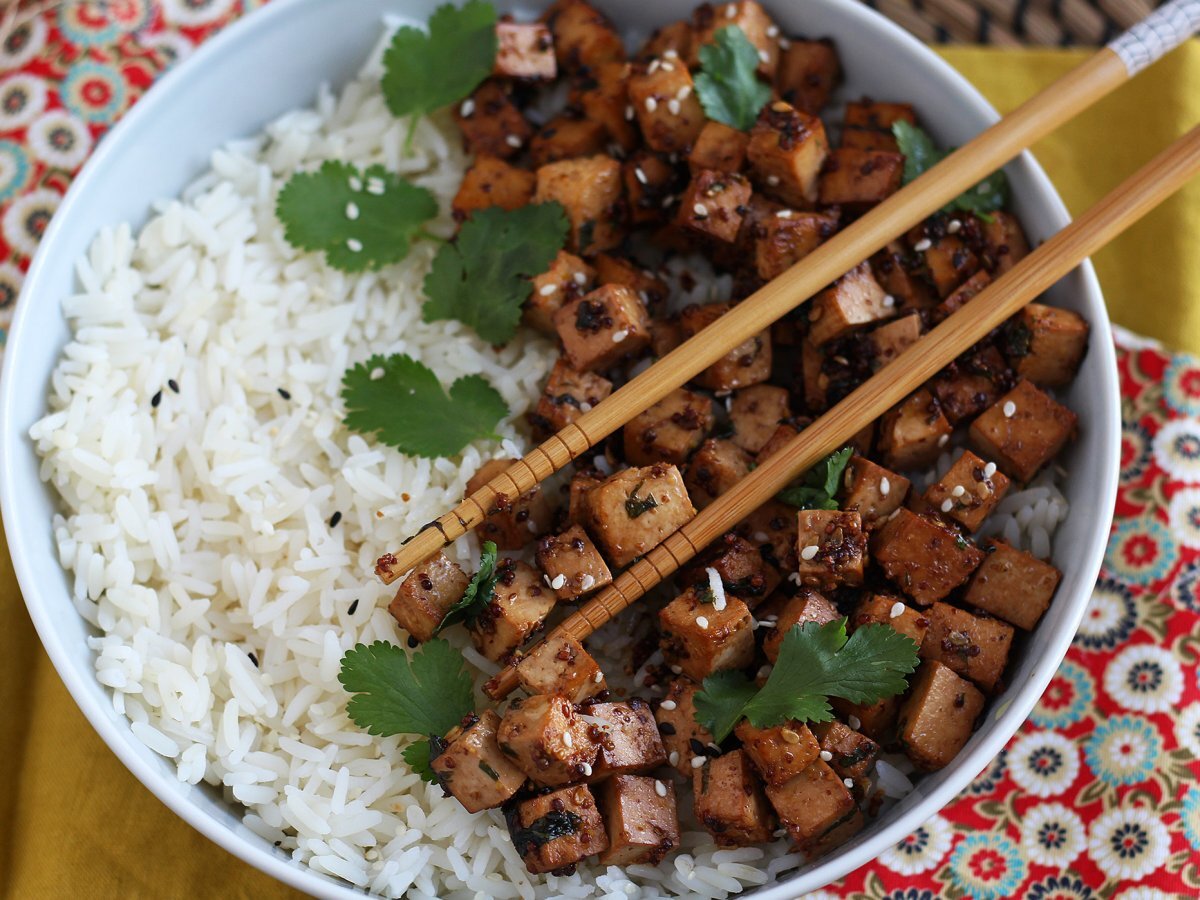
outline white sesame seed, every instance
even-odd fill
[[[758,53],[760,59],[762,63],[769,63],[770,59],[769,53],[765,50],[759,50]]]
[[[575,272],[572,277],[576,284],[581,286],[585,284],[587,280],[585,273],[581,272]]]
[[[862,725],[861,719],[854,715],[849,715],[847,721],[847,723],[851,729],[858,730]]]
[[[881,496],[886,497],[890,492],[891,488],[890,479],[885,476],[881,479],[879,487],[880,493]]]
[[[590,590],[595,584],[596,578],[590,574],[584,574],[581,579],[581,589],[584,591]]]
[[[349,238],[346,242],[347,248],[353,252],[361,252],[363,248],[362,242],[354,238]]]
[[[674,66],[672,63],[664,61],[661,65],[661,69],[664,71],[674,71]]]
[[[677,675],[682,673],[682,668],[678,665],[672,665],[669,667],[672,673]]]
[[[932,248],[932,240],[926,238],[919,241],[913,248],[915,252],[925,252]]]
[[[948,498],[943,501],[940,508],[943,513],[947,513],[951,511],[954,505],[953,501]]]
[[[1003,414],[1006,418],[1010,418],[1016,413],[1016,404],[1012,401],[1006,401],[1003,407]]]
[[[653,113],[657,108],[657,101],[652,95],[651,97],[647,97],[644,104],[647,111]]]
[[[770,536],[766,532],[758,531],[752,535],[754,541],[761,543],[765,543],[770,540]]]
[[[532,534],[536,534],[538,530],[537,523],[531,520],[526,523],[528,529]]]
[[[360,211],[357,205],[352,202],[346,204],[345,213],[346,218],[353,221],[359,218]]]
[[[781,36],[778,41],[779,47],[784,50],[790,49],[791,44],[790,40]]]
[[[691,95],[692,89],[692,85],[683,85],[678,91],[675,98],[681,101],[686,99]]]
[[[656,58],[648,65],[647,70],[647,74],[653,74],[659,69],[662,64],[660,60]]]
[[[988,462],[983,469],[984,478],[991,478],[995,473],[997,469],[995,462]]]
[[[731,19],[735,18],[737,14],[737,9],[735,4],[731,3],[727,5],[725,12],[726,18]]]
[[[598,684],[603,682],[604,676],[602,671],[597,671],[593,677],[593,682]]]
[[[854,788],[854,780],[848,777],[843,779],[844,785],[848,788]]]
[[[776,217],[780,219],[790,219],[793,215],[793,211],[789,209],[785,209],[777,212]]]
[[[769,677],[773,670],[773,666],[769,665],[764,665],[756,672],[756,677],[765,679]]]
[[[779,28],[775,25],[770,25],[766,30],[766,35],[771,38],[777,37],[779,34]]]
[[[546,284],[539,289],[539,295],[546,297],[551,296],[559,290],[558,286],[553,284]]]
[[[802,580],[799,573],[793,572],[788,575],[788,581],[793,584],[800,586],[802,585]]]
[[[543,574],[543,580],[547,587],[551,587],[551,580],[549,574]]]
[[[506,135],[505,141],[508,146],[515,148],[519,148],[522,142],[518,136],[514,134]]]
[[[691,768],[697,769],[703,766],[706,761],[706,757],[702,756],[694,756],[691,760]]]
[[[580,411],[584,413],[589,412],[593,409],[593,405],[589,402],[585,401],[581,401],[579,405]],[[584,576],[587,577],[592,577],[590,576]]]
[[[363,186],[361,180],[355,176],[351,176],[348,180],[349,187],[354,191],[361,191]]]
[[[823,749],[820,753],[820,758],[824,761],[828,762],[832,760],[833,756],[831,752]]]
[[[648,179],[644,171],[641,167],[636,167],[634,171],[636,179],[643,185],[648,183]]]
[[[667,699],[668,700],[663,700],[660,704],[660,708],[669,711],[673,711],[677,708],[677,704],[675,701]]]
[[[680,755],[678,751],[671,751],[668,758],[669,763],[673,766],[677,766],[680,758]]]
[[[613,343],[619,343],[624,341],[628,336],[630,332],[626,329],[622,329],[612,333],[612,339]]]
[[[632,120],[635,116],[635,110],[633,104],[626,105],[625,116],[626,120]]]
[[[779,176],[773,175],[769,175],[766,179],[767,184],[770,186],[778,186],[780,182]]]
[[[565,746],[569,748],[573,746],[573,737],[570,732],[565,732],[563,735],[563,742]]]
[[[673,195],[668,195],[661,201],[661,207],[665,208],[672,205],[676,202],[678,198]]]
[[[471,116],[475,110],[475,100],[472,98],[468,98],[460,105],[460,115],[465,118]]]
[[[965,487],[961,484],[955,486],[951,493],[953,497],[962,497],[965,493]]]
[[[668,792],[666,785],[660,780],[655,780],[655,790],[657,795],[662,798],[666,797]]]
[[[553,580],[550,585],[552,589],[557,590],[561,589],[566,584],[566,578],[565,574],[559,573]]]
[[[696,624],[702,629],[707,629],[709,626],[709,620],[704,616],[699,616],[696,620]]]
[[[696,217],[705,218],[708,216],[708,210],[704,204],[698,202],[693,205],[693,211]]]
[[[383,378],[385,374],[385,370],[381,367],[377,367],[371,370],[370,377],[371,380],[379,380]]]
[[[884,308],[892,308],[896,305],[896,300],[894,296],[889,294],[884,296],[882,300],[882,304]]]
[[[777,829],[773,832],[773,836],[777,838],[784,837],[788,835],[788,831],[786,827],[782,827]]]
[[[960,220],[954,219],[949,222],[947,226],[947,232],[950,234],[956,234],[961,230],[962,224]]]
[[[906,605],[901,601],[896,601],[889,610],[889,618],[894,619],[902,615],[906,609]]]
[[[580,769],[581,773],[586,777],[590,777],[593,772],[592,765],[585,763],[580,765]]]
[[[812,560],[817,554],[819,550],[819,546],[815,544],[804,547],[799,556],[804,560]]]
[[[678,59],[679,54],[677,50],[673,48],[669,48],[663,54],[664,59]]]
[[[679,115],[681,111],[681,105],[678,99],[673,98],[668,101],[667,106],[669,113],[673,115]]]
[[[385,183],[381,178],[373,177],[368,179],[366,186],[367,192],[373,195],[379,196],[384,194],[385,190]]]
[[[947,434],[942,434],[939,438],[937,443],[939,447],[943,447],[947,445],[949,441],[950,436]]]

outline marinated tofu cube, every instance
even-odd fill
[[[784,571],[794,571],[797,564],[797,520],[795,508],[775,499],[765,504],[736,526],[736,532],[757,547],[767,561]]]
[[[743,601],[726,594],[724,607],[719,608],[719,598],[713,598],[711,591],[689,589],[659,611],[660,644],[667,664],[681,668],[684,674],[698,682],[714,672],[747,667],[753,660],[755,648],[751,612]]]
[[[647,146],[652,150],[662,153],[686,153],[696,141],[707,119],[696,94],[692,77],[683,61],[676,58],[654,59],[633,72],[628,81],[628,95]]]
[[[780,422],[791,417],[789,394],[785,388],[773,385],[758,384],[735,391],[731,399],[729,413],[734,430],[732,442],[750,453],[757,453],[774,433]]]
[[[516,669],[520,685],[530,695],[544,695],[557,694],[565,697],[573,703],[579,703],[607,689],[607,684],[600,668],[594,659],[579,642],[568,636],[551,635],[518,661]]]
[[[826,409],[829,402],[829,390],[832,379],[823,371],[829,360],[824,350],[805,336],[800,349],[802,374],[805,404],[809,413],[816,414]]]
[[[1032,630],[1048,607],[1061,578],[1061,572],[1054,566],[998,540],[988,542],[987,554],[968,587],[965,597],[967,603],[1027,631]]]
[[[665,221],[680,185],[676,170],[667,161],[651,153],[641,151],[633,154],[623,164],[623,180],[628,201],[630,221],[635,226],[657,224]]]
[[[846,467],[840,508],[847,511],[858,511],[868,532],[878,528],[886,518],[903,505],[909,491],[911,483],[907,478],[881,466],[856,453]]]
[[[682,388],[678,388],[634,417],[623,428],[624,449],[626,460],[633,465],[648,465],[658,462],[667,462],[682,465],[701,444],[715,423],[712,400],[708,397]]]
[[[607,130],[601,122],[566,114],[562,114],[554,118],[536,132],[530,142],[530,160],[535,168],[557,161],[582,157],[589,157],[605,152],[609,138]]]
[[[684,776],[690,778],[694,769],[693,760],[697,758],[703,761],[709,751],[716,752],[712,734],[695,720],[694,698],[701,685],[684,678],[672,680],[667,686],[666,693],[655,710],[655,717],[659,733],[668,757],[668,763]]]
[[[970,451],[964,451],[942,478],[927,489],[923,499],[930,510],[947,519],[957,523],[972,533],[977,531],[987,517],[1008,491],[1011,482],[1008,478]]]
[[[831,698],[831,705],[836,713],[848,723],[849,727],[880,743],[889,743],[897,720],[901,702],[900,696],[891,696],[870,705],[860,704],[853,704],[839,698]]]
[[[786,271],[809,254],[836,232],[838,223],[837,217],[826,213],[805,212],[788,209],[780,209],[772,215],[765,217],[756,231],[753,248],[755,269],[760,278],[769,281]]]
[[[763,651],[768,660],[773,664],[777,662],[782,643],[788,632],[795,626],[811,622],[821,625],[843,618],[834,605],[818,592],[802,588],[797,594],[776,607],[772,604],[763,607],[763,619],[764,625],[770,626],[763,641]]]
[[[693,28],[688,20],[677,20],[655,30],[638,51],[637,59],[648,62],[654,58],[679,59],[687,60],[690,55],[690,50],[693,37]]]
[[[573,866],[585,858],[603,853],[609,845],[604,823],[591,792],[585,785],[574,785],[524,800],[507,816],[514,847],[522,857],[528,871],[535,874],[552,872]]]
[[[983,261],[994,276],[998,277],[1008,271],[1029,253],[1029,244],[1022,227],[1014,215],[1006,211],[997,211],[990,214],[992,222],[979,222],[986,248],[983,252]]]
[[[779,725],[767,728],[759,728],[751,724],[748,719],[742,719],[735,728],[735,736],[741,741],[743,750],[750,759],[768,786],[778,786],[799,774],[813,762],[818,759],[820,748],[816,739],[806,725],[799,721],[791,720]]]
[[[745,163],[746,149],[749,139],[747,134],[721,122],[710,120],[703,126],[688,156],[688,164],[693,176],[702,171],[708,170],[726,174],[738,173]]]
[[[609,849],[598,858],[602,866],[621,866],[636,864],[658,865],[665,856],[679,845],[680,836],[675,789],[672,781],[634,775],[615,775],[596,787],[607,830]]]
[[[666,283],[648,271],[638,267],[628,260],[601,253],[595,258],[594,263],[601,283],[622,285],[635,291],[648,308],[666,301],[670,295],[670,288]]]
[[[976,687],[939,662],[930,660],[922,664],[913,678],[910,692],[901,709],[899,720],[899,737],[905,753],[916,767],[924,771],[933,771],[947,766],[964,746],[972,734],[975,722],[984,707],[984,696]]]
[[[692,58],[688,61],[695,66],[699,61],[699,48],[715,42],[717,33],[723,28],[732,26],[740,28],[745,36],[759,53],[758,74],[768,81],[773,81],[777,69],[780,49],[778,37],[779,28],[759,3],[754,0],[737,0],[737,2],[723,2],[715,5],[703,4],[693,11],[693,27]]]
[[[692,455],[684,474],[685,486],[696,509],[704,509],[719,496],[729,490],[749,472],[754,458],[731,440],[708,439]]]
[[[775,85],[782,99],[810,115],[818,115],[827,104],[831,94],[841,79],[841,68],[838,54],[831,40],[792,40],[787,48],[781,53],[775,79]]]
[[[898,153],[850,148],[843,148],[831,151],[819,180],[819,202],[823,205],[843,205],[852,210],[864,210],[879,203],[899,190],[903,183],[904,157]]]
[[[910,104],[879,102],[864,99],[846,104],[843,132],[843,146],[892,152],[899,152],[899,148],[891,129],[897,121],[903,121],[916,125],[916,116],[913,108]]]
[[[568,522],[573,525],[577,524],[586,525],[587,517],[588,496],[591,490],[601,485],[604,480],[598,471],[593,469],[578,471],[573,476],[568,488]]]
[[[772,355],[769,331],[764,331],[741,344],[694,379],[695,383],[716,392],[726,392],[764,382],[771,376]],[[684,340],[692,338],[721,317],[730,307],[724,304],[691,305],[684,308],[679,314]]]
[[[650,551],[697,514],[688,496],[679,470],[674,465],[656,464],[647,467],[626,469],[613,475],[588,495],[587,512],[588,529],[612,564],[620,568]]]
[[[1028,381],[1020,381],[1017,386],[971,423],[969,435],[972,443],[984,457],[994,461],[1007,475],[1023,483],[1031,480],[1039,469],[1055,457],[1075,433],[1077,417],[1071,410],[1055,401]]]
[[[783,449],[799,434],[801,430],[793,419],[779,423],[769,439],[760,449],[757,455],[757,460],[760,464]]]
[[[921,316],[915,311],[872,330],[867,337],[873,355],[872,368],[877,371],[890,363],[920,339],[922,332]]]
[[[612,575],[607,565],[581,525],[575,524],[562,534],[544,536],[538,541],[537,554],[537,563],[545,574],[545,579],[559,600],[573,600],[611,583]]]
[[[1065,387],[1073,380],[1087,349],[1089,326],[1083,318],[1072,311],[1031,302],[1019,312],[1006,328],[1006,347],[1018,375],[1041,387]]]
[[[798,529],[797,548],[799,559],[798,571],[802,585],[828,590],[845,585],[856,586],[862,584],[867,553],[867,539],[859,513],[834,510],[799,510],[798,515]]]
[[[472,813],[498,807],[509,800],[525,783],[526,776],[499,748],[496,736],[501,717],[494,711],[489,709],[479,716],[471,716],[466,725],[454,729],[446,738],[446,747],[431,759],[431,767],[436,774],[443,788],[455,797],[467,811]]]
[[[623,39],[607,18],[584,0],[558,0],[541,16],[553,34],[556,60],[561,68],[572,73],[585,69],[594,69],[608,62],[623,61],[626,56]]]
[[[552,370],[542,395],[535,409],[528,417],[538,435],[546,437],[557,432],[600,403],[610,395],[613,387],[610,381],[592,372],[577,372],[571,369],[564,359],[560,358]]]
[[[814,298],[809,311],[810,332],[809,339],[819,345],[843,336],[857,328],[893,317],[896,313],[895,306],[886,302],[887,295],[874,278],[869,263],[860,264]]]
[[[494,75],[524,80],[554,80],[557,72],[553,38],[549,29],[541,23],[517,23],[509,21],[497,22],[496,30],[498,48],[493,70]]]
[[[939,297],[945,298],[979,269],[979,260],[959,237],[952,235],[930,236],[922,229],[918,229],[915,235],[924,235],[914,241],[913,251],[922,255],[926,271]]]
[[[872,624],[884,625],[909,638],[919,648],[922,644],[929,625],[929,619],[924,611],[908,606],[901,597],[891,594],[879,593],[865,595],[850,620],[855,628]]]
[[[496,157],[480,156],[466,171],[458,191],[452,203],[453,214],[457,221],[464,221],[473,211],[497,206],[506,210],[514,210],[529,204],[532,200],[536,184],[536,176],[531,172],[517,168]]]
[[[956,425],[977,415],[995,402],[1002,392],[1002,385],[1009,383],[1010,371],[1004,359],[995,347],[989,346],[963,356],[932,381],[935,395],[947,419]]]
[[[735,533],[729,532],[716,540],[707,548],[681,573],[680,580],[701,593],[711,588],[712,573],[716,574],[725,592],[740,597],[751,610],[775,590],[781,579],[775,568],[765,561],[757,548]]]
[[[829,834],[859,813],[854,797],[837,773],[824,760],[818,759],[805,770],[782,785],[766,787],[766,796],[795,844],[804,849],[811,849],[829,838]]]
[[[996,689],[1005,668],[1014,633],[1013,627],[997,619],[982,615],[976,615],[942,602],[937,602],[926,612],[930,624],[921,647],[920,656],[926,660],[937,660],[964,677],[968,678],[989,694]]]
[[[892,514],[888,521],[874,533],[871,543],[872,557],[888,578],[919,605],[926,606],[944,598],[954,589],[965,582],[982,561],[984,553],[952,528],[932,519],[901,508]]]
[[[601,65],[589,71],[582,79],[583,88],[575,99],[585,118],[601,124],[607,132],[608,139],[627,152],[635,148],[639,142],[637,129],[629,112],[628,83],[631,67],[627,62],[612,61]]]
[[[563,160],[542,166],[537,170],[537,186],[534,203],[558,202],[565,208],[571,228],[568,250],[586,256],[609,250],[622,242],[625,232],[622,210],[622,189],[621,164],[605,154],[591,157]]]
[[[422,642],[430,640],[452,606],[463,597],[470,579],[458,565],[440,552],[417,567],[400,586],[388,609],[399,625],[413,637]]]
[[[597,274],[595,269],[578,256],[560,250],[549,269],[531,280],[532,290],[525,308],[524,318],[526,323],[548,335],[555,335],[554,315],[564,304],[585,295],[595,287]]]
[[[493,79],[481,84],[466,101],[454,108],[454,118],[463,136],[466,151],[473,155],[507,159],[519,153],[531,137],[533,129],[511,98],[511,87]]]
[[[469,630],[472,641],[478,651],[492,661],[499,662],[507,658],[534,633],[539,630],[555,604],[554,594],[544,587],[538,572],[524,562],[503,559],[497,567],[499,575],[490,603],[484,607]]]
[[[739,749],[710,760],[694,771],[693,778],[696,817],[718,845],[728,847],[752,845],[769,841],[775,826],[775,817],[747,754]]]
[[[682,327],[676,314],[662,319],[655,319],[651,321],[651,347],[653,355],[660,358],[665,356],[680,345],[684,341]]]
[[[980,270],[968,278],[932,311],[931,322],[937,324],[954,314],[968,302],[983,291],[991,282],[991,276],[984,270]]]
[[[922,265],[918,254],[912,253],[905,244],[894,240],[872,258],[872,268],[878,281],[888,294],[895,297],[897,308],[903,311],[927,309],[937,305],[938,299],[922,276]]]
[[[563,345],[564,354],[571,367],[579,371],[607,370],[625,357],[639,354],[649,346],[649,318],[643,303],[633,290],[619,285],[604,285],[582,297],[567,303],[554,314],[554,324]]]
[[[626,702],[593,703],[586,707],[584,714],[598,721],[596,740],[600,750],[591,780],[596,781],[615,775],[639,774],[648,772],[667,763],[667,756],[653,712],[644,700],[633,698]]]
[[[705,169],[696,173],[682,195],[676,221],[680,229],[730,244],[736,239],[742,226],[743,212],[752,192],[750,183],[740,175]]]
[[[898,153],[899,149],[898,143],[891,132],[877,129],[848,126],[843,128],[840,145],[842,149],[855,149],[864,151]]]
[[[860,779],[867,777],[873,767],[880,748],[876,742],[835,719],[830,721],[813,725],[812,732],[822,752],[830,754],[831,758],[826,760],[837,775],[843,778]]]
[[[769,195],[790,206],[809,209],[817,200],[819,175],[829,151],[828,141],[821,120],[778,100],[764,109],[752,129],[747,156],[757,184]]]
[[[599,749],[598,744],[589,734],[589,727],[578,715],[569,699],[561,695],[537,695],[513,700],[504,714],[497,730],[497,741],[501,750],[536,784],[553,787],[581,780],[591,774]]]
[[[549,527],[553,517],[553,511],[539,485],[513,499],[502,493],[497,496],[494,507],[482,524],[478,526],[477,533],[482,540],[491,540],[500,550],[520,549]],[[512,460],[491,460],[483,464],[467,484],[467,496],[473,494],[510,467]]]
[[[884,415],[880,421],[878,446],[884,462],[889,468],[900,470],[922,469],[932,464],[949,441],[953,428],[928,388],[921,388]]]

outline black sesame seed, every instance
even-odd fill
[[[177,381],[173,379],[168,379],[168,386],[171,391],[177,394],[180,392],[179,387]]]
[[[248,656],[250,660],[254,665],[257,669],[259,666],[259,659],[253,651],[248,652]]]
[[[419,641],[415,637],[410,635],[407,640],[408,647],[415,650],[419,645]]]
[[[329,527],[332,528],[336,527],[342,519],[342,513],[339,511],[335,511],[331,518],[329,522]]]
[[[705,745],[696,738],[691,738],[689,741],[689,746],[695,755],[706,755],[706,750]]]
[[[156,408],[160,405],[162,398],[162,390],[156,392],[151,399],[151,404],[152,408]]]
[[[348,615],[353,616],[358,608],[359,603],[359,599],[357,597],[351,604],[348,610]]]
[[[290,392],[285,389],[281,387],[276,390],[283,400],[290,400],[291,396]]]

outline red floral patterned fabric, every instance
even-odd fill
[[[1074,646],[1030,718],[999,757],[959,798],[899,845],[813,898],[932,900],[940,897],[1151,900],[1200,895],[1200,628],[1200,360],[1151,348],[1119,347],[1124,419],[1120,496],[1106,564]],[[0,351],[24,269],[71,178],[104,132],[167,66],[260,0],[106,0],[70,3],[22,24],[0,44]]]

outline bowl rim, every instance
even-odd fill
[[[65,686],[87,720],[127,769],[169,809],[218,846],[288,886],[321,896],[362,897],[365,891],[291,860],[264,843],[246,840],[188,800],[187,795],[171,788],[167,774],[134,750],[128,730],[89,697],[95,673],[77,670],[43,603],[36,602],[42,592],[22,535],[14,525],[21,520],[9,457],[20,451],[10,413],[25,341],[20,339],[33,304],[17,302],[0,378],[0,507],[17,582],[40,639]],[[954,773],[893,821],[861,843],[819,861],[810,869],[754,890],[753,896],[769,900],[784,900],[824,886],[872,860],[943,809],[990,762],[1019,729],[1062,662],[1087,607],[1087,597],[1079,597],[1067,626],[1052,635],[1042,661],[1007,705],[988,722],[988,734],[968,752],[961,753]],[[21,297],[35,292],[49,263],[56,237],[108,157],[119,152],[123,135],[170,101],[173,88],[225,54],[235,52],[296,9],[322,0],[276,0],[240,18],[210,39],[157,80],[105,135],[76,175],[43,236],[24,281]],[[852,23],[885,32],[890,40],[918,56],[937,78],[954,83],[976,112],[992,123],[1000,116],[978,90],[928,46],[876,11],[853,0],[823,0]],[[1101,354],[1100,383],[1095,386],[1101,396],[1119,402],[1116,360],[1111,329],[1093,266],[1086,259],[1077,270],[1092,308],[1089,354]],[[1098,441],[1104,456],[1101,467],[1108,475],[1096,488],[1099,510],[1095,533],[1108,535],[1116,497],[1120,416]],[[1028,150],[1012,161],[1025,167],[1035,190],[1064,226],[1071,218],[1053,184]],[[1075,568],[1096,580],[1108,541],[1096,539],[1089,544]]]

